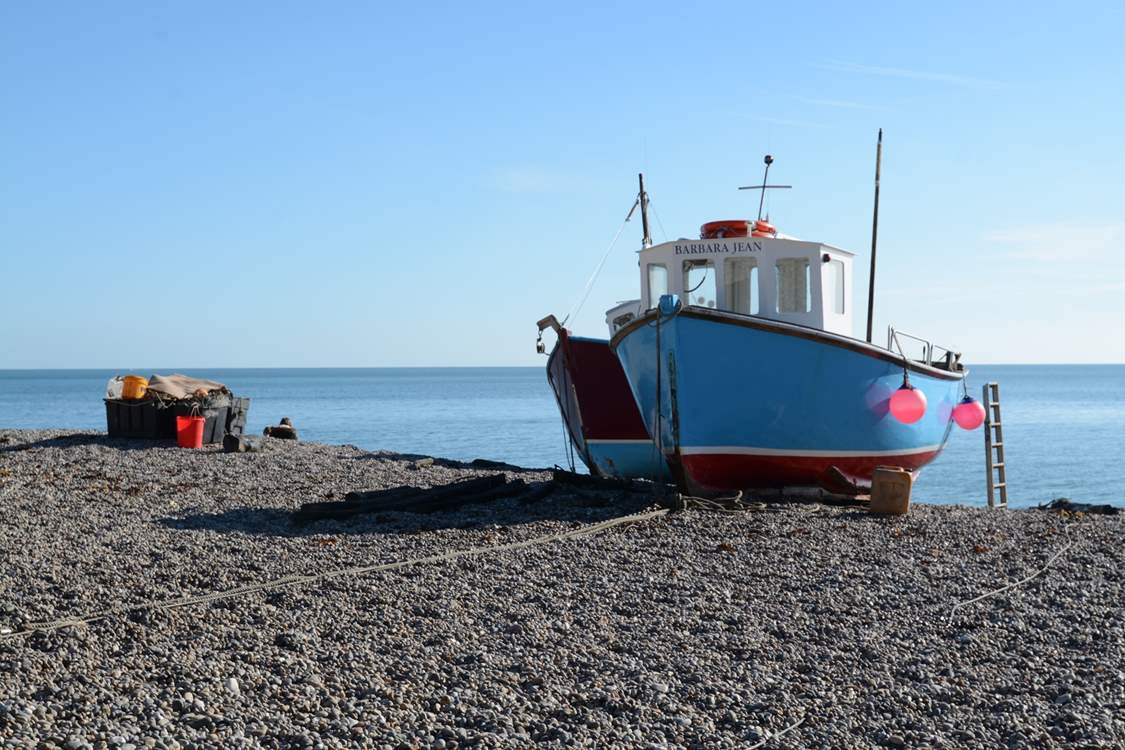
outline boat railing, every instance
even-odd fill
[[[892,352],[897,351],[904,360],[909,359],[903,348],[901,339],[907,339],[911,342],[921,345],[921,357],[916,360],[931,366],[952,370],[959,368],[960,353],[946,347],[940,346],[920,337],[897,330],[892,326],[888,326],[888,336],[887,349]],[[938,357],[934,359],[937,352]]]

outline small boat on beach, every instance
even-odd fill
[[[939,455],[949,436],[965,385],[961,354],[889,328],[886,347],[871,343],[871,297],[868,304],[868,339],[853,338],[853,253],[829,244],[784,235],[766,219],[739,219],[703,223],[698,239],[679,239],[653,245],[647,230],[647,199],[642,178],[638,199],[646,229],[638,260],[640,296],[607,311],[608,339],[575,337],[551,315],[539,322],[540,333],[551,327],[558,335],[546,369],[573,449],[594,475],[659,479],[669,474],[686,493],[711,495],[747,489],[809,487],[853,495],[868,492],[876,466],[894,466],[916,472]],[[902,344],[921,345],[920,356],[907,357]],[[766,156],[766,177],[773,158]]]
[[[624,371],[607,340],[573,336],[551,315],[540,322],[542,330],[548,326],[557,333],[557,342],[548,360],[547,377],[556,397],[567,434],[568,445],[594,475],[621,478],[667,479],[667,466],[638,409]]]

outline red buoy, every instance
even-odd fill
[[[966,396],[953,410],[953,418],[960,427],[967,430],[973,430],[979,427],[983,422],[985,418],[985,410],[982,404],[978,401],[969,396]]]
[[[896,419],[905,424],[912,424],[920,420],[925,413],[927,401],[924,393],[910,385],[909,382],[904,381],[903,385],[892,394],[890,401],[890,412]]]

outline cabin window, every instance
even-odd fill
[[[666,266],[659,264],[650,264],[647,266],[648,274],[648,299],[649,309],[654,308],[658,305],[660,297],[668,293],[668,274]]]
[[[744,314],[759,314],[758,266],[756,258],[731,258],[727,257],[724,261],[725,304],[728,309],[734,312]]]
[[[845,273],[843,260],[831,260],[827,265],[825,281],[825,289],[831,289],[833,297],[833,311],[837,314],[843,314],[845,311]]]
[[[684,295],[689,305],[712,308],[716,308],[716,288],[715,271],[713,263],[707,260],[690,260],[683,263],[683,282]]]
[[[811,311],[810,278],[810,267],[809,260],[804,258],[785,258],[777,261],[776,266],[777,293],[776,298],[776,312],[781,313],[802,313]]]

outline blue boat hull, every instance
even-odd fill
[[[688,307],[662,318],[655,310],[621,330],[612,341],[646,425],[689,491],[711,493],[759,487],[817,486],[834,491],[864,491],[876,467],[887,464],[917,470],[937,457],[948,438],[963,373],[912,362],[907,365],[911,383],[925,394],[928,404],[925,415],[916,424],[902,424],[889,413],[889,398],[903,382],[904,359],[864,342],[814,329],[727,312]]]
[[[587,445],[590,458],[594,464],[590,469],[592,474],[618,478],[648,479],[656,481],[668,479],[667,464],[651,439],[631,441],[622,440],[588,441]]]

